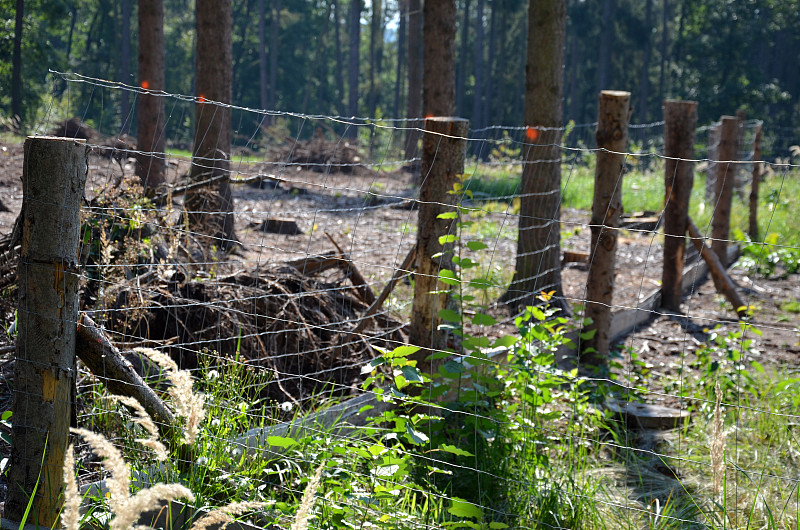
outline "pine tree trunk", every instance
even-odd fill
[[[496,80],[500,76],[492,67],[496,60],[497,21],[496,12],[496,6],[490,6],[491,11],[490,22],[488,53],[485,70],[488,74],[487,78],[484,83],[484,92],[483,111],[481,117],[481,127],[489,127],[490,113],[492,106],[492,97]],[[481,153],[484,159],[488,159],[490,149],[482,149]]]
[[[406,136],[405,155],[405,160],[411,160],[417,157],[418,152],[419,130],[422,126],[421,118],[423,114],[422,100],[423,58],[423,17],[421,0],[409,0],[408,33],[408,83]]]
[[[460,50],[457,65],[456,94],[456,111],[458,115],[464,115],[464,106],[463,101],[467,68],[468,48],[470,0],[464,0],[463,16],[460,31]]]
[[[473,72],[475,81],[473,92],[473,105],[471,121],[473,129],[479,129],[483,127],[481,119],[484,87],[484,26],[483,22],[484,10],[484,0],[477,0],[476,17],[476,34],[474,46],[474,70]]]
[[[165,148],[165,121],[164,98],[160,96],[141,94],[139,98],[139,104],[137,120],[137,148],[141,153],[137,154],[137,170],[143,186],[146,190],[154,190],[164,184],[165,161],[163,155]],[[138,0],[138,25],[139,29],[138,44],[138,82],[142,88],[153,91],[161,91],[165,89],[164,42],[164,13],[162,0]]]
[[[341,72],[344,72],[344,62],[340,36],[341,20],[340,10],[341,4],[337,0],[332,3],[334,12],[334,28],[335,56],[337,76],[335,75],[337,95],[337,108],[340,115],[346,115],[344,77]]]
[[[400,105],[401,91],[405,60],[407,24],[407,10],[408,0],[399,0],[399,18],[397,56],[395,85],[394,92],[393,119],[399,119],[400,115]]]
[[[130,61],[130,29],[131,7],[130,0],[121,0],[121,44],[120,49],[121,53],[120,62],[120,81],[125,84],[130,84],[130,79],[131,68]],[[130,111],[129,92],[124,89],[120,91],[120,118],[121,128],[125,129],[131,125],[128,122]]]
[[[361,0],[351,0],[350,5],[348,30],[349,34],[348,86],[348,113],[350,117],[354,117],[358,115],[359,90],[359,62],[360,28]],[[353,139],[357,137],[358,127],[354,126],[350,126],[347,132],[348,137]]]
[[[663,0],[662,23],[661,48],[660,50],[661,54],[660,73],[659,88],[660,100],[665,99],[667,87],[666,86],[667,49],[668,43],[668,28],[669,6],[669,0]]]
[[[372,14],[370,22],[370,68],[369,89],[368,116],[372,118],[376,117],[376,112],[379,87],[376,84],[376,77],[380,75],[381,67],[381,51],[383,39],[383,23],[382,0],[372,0]]]
[[[16,0],[15,22],[13,42],[12,61],[11,98],[11,111],[12,117],[15,127],[19,127],[22,119],[22,76],[21,71],[22,67],[21,48],[23,28],[24,12],[24,0]]]
[[[649,70],[651,58],[652,47],[651,28],[653,27],[652,14],[652,8],[653,0],[646,0],[645,17],[645,23],[644,27],[646,34],[645,41],[643,47],[642,64],[640,74],[639,117],[638,116],[639,123],[643,124],[647,123],[649,116],[648,99],[649,101]]]
[[[560,242],[561,152],[559,146],[562,129],[563,89],[563,69],[566,17],[566,0],[532,0],[529,4],[525,102],[525,123],[528,127],[523,151],[524,163],[522,176],[518,242],[515,270],[511,285],[500,300],[515,309],[537,303],[536,298],[541,291],[554,292],[553,304],[566,310],[561,283]]]
[[[57,523],[62,501],[62,472],[73,412],[77,371],[75,349],[79,277],[76,260],[80,238],[80,207],[87,175],[89,148],[80,140],[44,137],[29,137],[24,145],[22,228],[18,278],[19,284],[18,331],[14,372],[12,448],[10,468],[7,475],[8,492],[3,515],[4,523],[23,521],[31,494],[36,490],[26,527],[50,528]]]
[[[450,117],[455,114],[455,49],[456,27],[456,11],[455,0],[439,0],[424,3],[423,12],[423,42],[424,50],[423,73],[423,116]]]
[[[232,19],[231,0],[197,0],[196,7],[197,40],[196,69],[196,92],[199,100],[195,109],[195,128],[193,158],[190,177],[192,181],[197,182],[221,176],[229,176],[231,140],[231,108],[221,105],[210,104],[205,101],[215,101],[230,105],[232,94]],[[201,239],[204,253],[213,250],[227,250],[235,243],[233,209],[229,178],[224,178],[211,186],[186,193],[185,206],[191,231],[207,236]]]
[[[282,4],[282,0],[272,0],[271,5],[270,34],[269,59],[270,59],[269,78],[269,89],[268,108],[274,110],[277,106],[278,61],[279,47],[280,19]]]
[[[268,70],[267,63],[266,21],[266,0],[258,0],[259,26],[259,87],[260,105],[262,109],[267,109],[268,105],[268,79],[267,74]]]
[[[600,33],[598,68],[598,91],[610,89],[611,73],[611,68],[612,64],[611,57],[614,41],[615,34],[614,29],[614,21],[616,9],[616,0],[604,0],[603,5],[602,22],[603,26]]]

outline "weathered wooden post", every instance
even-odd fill
[[[439,328],[441,321],[439,312],[446,308],[448,296],[441,292],[450,288],[438,279],[441,269],[452,269],[451,255],[446,251],[453,248],[452,242],[442,245],[439,238],[454,233],[453,220],[438,218],[440,214],[454,211],[457,196],[450,193],[464,169],[469,121],[461,118],[447,117],[432,117],[425,120],[425,132],[423,136],[421,167],[422,182],[420,187],[415,281],[410,333],[410,343],[423,348],[416,357],[420,361],[433,352],[442,350],[446,347],[447,333]]]
[[[715,178],[715,165],[713,161],[717,159],[717,151],[719,144],[720,123],[711,125],[708,131],[707,150],[706,156],[708,160],[705,171],[706,175],[705,198],[707,202],[712,201],[714,196]]]
[[[664,247],[662,278],[662,297],[661,304],[664,309],[676,313],[680,312],[680,303],[682,298],[681,283],[684,261],[685,239],[689,201],[694,179],[693,167],[695,130],[697,122],[697,102],[667,100],[664,104],[665,136],[664,152],[666,159],[665,170]]]
[[[583,342],[583,361],[597,365],[605,362],[610,344],[611,305],[613,301],[615,258],[618,236],[617,231],[623,210],[622,199],[622,183],[625,155],[628,143],[628,126],[630,114],[630,93],[621,91],[602,91],[599,98],[599,111],[596,138],[598,148],[595,177],[594,196],[592,207],[590,265],[587,281],[587,298],[585,316],[591,318],[593,322],[584,328],[584,332],[596,331],[593,337]]]
[[[80,202],[84,193],[89,148],[80,140],[46,137],[29,137],[24,143],[23,202],[21,217],[21,253],[18,272],[19,296],[13,402],[12,452],[8,480],[8,495],[3,516],[3,527],[18,525],[23,520],[30,497],[36,493],[27,520],[28,524],[49,528],[57,524],[62,501],[62,472],[73,406],[76,372],[75,340],[78,311],[78,279],[77,260],[80,237]]]
[[[714,198],[714,208],[711,227],[711,233],[712,241],[711,248],[716,253],[723,265],[728,266],[727,253],[727,248],[730,231],[730,218],[736,166],[732,161],[736,160],[738,131],[738,118],[724,115],[721,119],[718,147],[716,151]]]
[[[759,241],[759,232],[757,214],[759,191],[762,167],[761,158],[761,146],[762,124],[760,123],[756,125],[754,142],[753,147],[753,161],[751,189],[749,199],[749,227],[748,231],[751,241]]]

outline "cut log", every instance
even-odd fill
[[[724,295],[734,308],[740,318],[748,317],[748,306],[740,297],[733,283],[716,253],[704,243],[705,239],[691,218],[687,217],[687,227],[690,238],[697,249],[708,265],[713,281],[718,292]]]
[[[606,408],[625,422],[626,425],[631,428],[664,430],[680,427],[690,416],[689,412],[685,410],[681,410],[653,404],[638,403],[626,402],[622,403],[615,400],[608,400],[605,404]]]
[[[295,219],[279,218],[269,218],[256,225],[258,230],[265,232],[286,235],[299,235],[304,233],[300,228]]]
[[[146,383],[136,371],[131,363],[126,359],[97,325],[84,313],[79,319],[76,344],[76,351],[78,356],[96,377],[104,383],[111,393],[132,397],[141,403],[147,412],[157,424],[162,435],[166,437],[170,433],[174,420],[174,416],[164,403]]]

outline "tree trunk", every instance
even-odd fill
[[[467,69],[469,24],[470,0],[464,0],[464,5],[462,22],[460,30],[460,49],[457,66],[456,93],[456,111],[458,115],[464,115],[464,106],[463,101],[465,86],[466,73]]]
[[[560,244],[561,152],[559,146],[563,123],[563,68],[566,16],[566,0],[531,0],[529,4],[528,23],[525,108],[526,142],[523,146],[524,163],[522,177],[517,252],[514,276],[510,285],[500,300],[514,309],[535,304],[540,291],[555,291],[554,305],[566,310],[561,283]]]
[[[716,153],[714,192],[714,208],[711,227],[712,249],[717,255],[724,266],[727,266],[727,247],[730,234],[730,219],[734,182],[737,165],[729,162],[736,160],[738,128],[738,119],[731,116],[722,116],[719,131],[719,141]]]
[[[422,104],[423,54],[423,16],[421,0],[409,0],[408,33],[408,83],[406,137],[405,152],[404,156],[406,160],[411,160],[417,157],[418,151],[419,130],[422,126],[423,108]]]
[[[452,117],[455,113],[455,48],[456,26],[456,11],[455,0],[425,1],[423,11],[423,40],[424,50],[423,73],[423,115],[427,117]]]
[[[759,242],[759,230],[757,216],[759,189],[762,165],[761,160],[761,145],[762,125],[758,124],[756,127],[753,149],[753,164],[751,188],[749,199],[749,227],[748,231],[751,241]]]
[[[356,117],[358,113],[359,89],[359,60],[360,28],[361,0],[351,0],[350,5],[348,30],[349,34],[348,86],[348,113],[350,117]],[[348,129],[347,136],[353,139],[357,138],[358,127],[352,124]]]
[[[259,26],[259,85],[260,105],[262,109],[268,109],[268,79],[267,74],[268,70],[267,63],[266,21],[266,0],[258,0]]]
[[[684,265],[685,239],[687,228],[689,202],[694,179],[694,164],[690,160],[694,159],[694,143],[697,120],[697,102],[668,100],[664,103],[665,139],[664,147],[665,163],[665,192],[663,266],[662,273],[662,308],[678,314],[682,297],[681,283]]]
[[[75,352],[76,322],[78,318],[78,292],[79,275],[76,260],[80,238],[80,207],[87,175],[89,148],[80,140],[44,137],[29,137],[24,145],[22,228],[18,278],[19,283],[18,330],[14,376],[11,464],[7,475],[8,491],[3,518],[18,524],[28,515],[27,524],[48,528],[56,525],[63,500],[62,475],[65,453],[69,439],[69,429],[73,416],[77,370]],[[35,492],[30,513],[26,511],[30,497]]]
[[[370,22],[370,67],[369,90],[368,115],[371,119],[376,117],[376,112],[379,88],[376,83],[376,76],[380,76],[381,66],[381,51],[383,40],[383,21],[382,0],[372,0],[372,14]]]
[[[482,102],[484,91],[484,26],[483,22],[484,10],[484,0],[477,0],[476,17],[476,35],[474,47],[474,68],[473,73],[475,81],[473,92],[473,105],[471,121],[473,129],[478,129],[484,127],[481,120],[482,112]]]
[[[407,23],[407,0],[399,0],[399,17],[398,38],[396,75],[394,91],[394,98],[393,119],[399,119],[400,115],[400,104],[401,90],[405,60]]]
[[[501,75],[492,68],[496,61],[497,19],[496,15],[497,9],[497,5],[492,5],[491,8],[488,53],[485,70],[488,74],[487,78],[484,83],[483,106],[483,111],[481,117],[481,127],[485,127],[489,126],[490,116],[490,112],[492,105],[492,97],[496,81]],[[489,153],[489,149],[482,149],[482,155],[484,159],[488,159]]]
[[[469,123],[466,119],[433,117],[425,119],[421,171],[425,178],[420,186],[415,282],[411,323],[409,333],[409,343],[424,348],[414,357],[421,362],[430,354],[443,350],[447,345],[447,332],[438,328],[441,320],[439,312],[447,307],[448,295],[440,291],[446,291],[450,288],[438,279],[442,269],[453,269],[451,257],[453,244],[448,242],[444,247],[439,241],[440,237],[453,233],[453,219],[439,219],[440,214],[455,211],[456,196],[450,193],[459,176],[463,174]]]
[[[231,140],[231,108],[224,105],[231,102],[232,88],[232,19],[231,0],[197,0],[196,7],[197,42],[196,67],[196,90],[198,101],[195,110],[194,148],[190,179],[195,182],[223,176],[215,185],[187,193],[184,206],[187,212],[190,230],[207,237],[200,239],[204,252],[212,249],[227,250],[235,243],[233,208],[229,177]],[[223,105],[212,104],[207,101],[219,102]]]
[[[341,74],[344,72],[344,61],[341,46],[340,25],[341,27],[340,5],[339,1],[333,1],[334,18],[335,22],[334,27],[335,55],[337,75],[335,75],[337,92],[337,108],[340,115],[346,115],[345,104],[345,96],[344,75]]]
[[[21,49],[24,15],[24,0],[16,0],[15,27],[13,40],[12,63],[11,96],[11,108],[12,118],[15,128],[20,126],[22,118],[22,81],[21,72],[22,66]]]
[[[316,38],[316,46],[310,71],[316,75],[321,85],[326,78],[323,55],[325,47],[325,43],[331,14],[331,4],[327,3],[325,15],[321,32]],[[314,75],[307,76],[303,94],[303,102],[301,108],[301,113],[306,115],[312,89],[312,83]],[[321,63],[323,66],[318,73],[318,67]]]
[[[644,26],[646,33],[646,37],[643,45],[642,64],[640,74],[640,86],[639,115],[639,123],[644,124],[648,122],[649,114],[649,68],[651,59],[652,45],[652,28],[653,24],[652,15],[653,0],[646,0],[645,17],[645,22]]]
[[[628,140],[628,124],[630,113],[630,92],[603,91],[600,96],[598,110],[598,123],[596,135],[598,149],[595,176],[594,197],[592,207],[590,265],[587,281],[585,316],[593,322],[584,328],[584,332],[596,330],[594,336],[583,342],[584,349],[579,349],[584,361],[593,365],[603,364],[607,361],[610,343],[611,308],[613,303],[615,264],[619,222],[623,212],[622,195],[622,180],[624,172],[624,163]]]
[[[123,84],[130,84],[130,75],[131,71],[130,58],[130,29],[131,7],[130,0],[121,0],[121,38],[120,79]],[[129,92],[124,89],[120,91],[120,119],[122,131],[129,126],[130,103],[129,102]]]
[[[270,36],[270,45],[269,54],[270,58],[269,79],[269,95],[268,108],[273,111],[277,106],[278,61],[279,47],[280,21],[282,6],[282,0],[272,0],[271,5]]]
[[[661,57],[659,85],[659,99],[664,100],[666,96],[666,78],[665,78],[667,62],[668,30],[669,4],[669,0],[663,0],[661,45],[660,50]]]
[[[615,22],[616,0],[604,0],[603,4],[602,25],[600,33],[598,69],[598,91],[610,89],[612,60],[611,56],[614,43],[615,31]]]
[[[140,94],[139,99],[137,134],[137,148],[141,153],[137,154],[137,170],[143,187],[151,192],[164,184],[165,162],[164,158],[165,142],[165,119],[164,98],[156,95]],[[138,0],[138,80],[141,88],[156,92],[165,90],[164,41],[164,13],[162,0]]]

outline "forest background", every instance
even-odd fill
[[[597,92],[602,89],[631,90],[634,104],[633,124],[661,120],[661,103],[666,97],[698,100],[700,125],[738,109],[746,110],[748,117],[767,119],[779,138],[800,127],[800,11],[795,0],[569,0],[564,75],[564,121],[593,122],[597,112]],[[342,0],[327,2],[312,0],[237,0],[233,7],[233,103],[243,106],[319,115],[366,116],[376,119],[417,117],[413,95],[421,93],[421,75],[413,75],[421,60],[421,0]],[[67,83],[62,79],[48,80],[48,69],[73,72],[136,85],[137,2],[129,0],[1,0],[0,5],[0,86],[12,88],[0,91],[0,110],[8,127],[16,114],[23,127],[33,125],[44,109],[59,100],[65,114],[94,117],[92,126],[106,132],[136,135],[136,123],[128,91],[117,91],[114,101],[92,99],[92,85],[72,86],[66,99]],[[527,4],[524,0],[459,0],[458,7],[456,114],[469,119],[473,130],[493,125],[522,126],[524,95]],[[166,92],[194,95],[195,7],[193,0],[165,0]],[[186,124],[171,122],[166,136],[173,141],[191,141]],[[19,76],[14,77],[14,40],[19,40]]]

